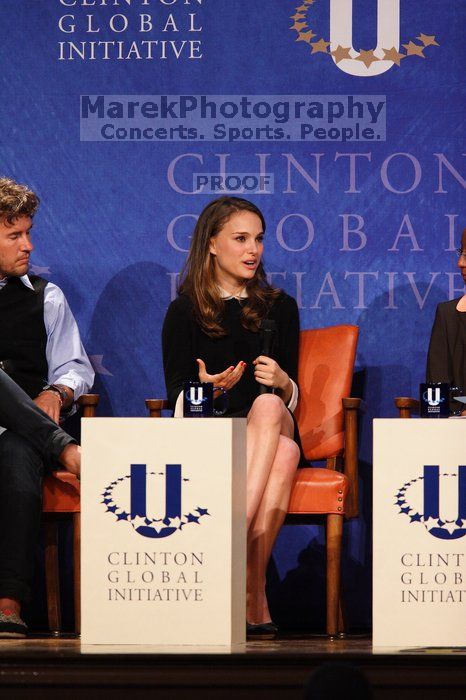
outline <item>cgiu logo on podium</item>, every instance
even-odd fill
[[[424,418],[448,418],[450,414],[450,385],[447,383],[420,383],[420,416]]]
[[[132,464],[130,474],[119,478],[111,482],[101,495],[103,499],[101,503],[106,507],[106,512],[116,517],[116,522],[128,522],[140,536],[152,538],[166,538],[191,523],[199,524],[201,517],[210,515],[207,508],[196,507],[190,512],[183,514],[182,505],[182,497],[191,479],[182,477],[182,464],[166,464],[165,472],[147,472],[147,464]],[[163,505],[163,493],[165,497]]]
[[[246,520],[246,419],[216,419],[84,418],[82,422],[83,465],[81,483],[81,564],[82,640],[84,644],[149,644],[161,647],[195,645],[230,645],[245,642]],[[194,398],[201,398],[196,390]]]
[[[453,540],[458,539],[466,535],[466,465],[459,466],[457,474],[453,472],[444,472],[440,474],[439,465],[424,465],[423,475],[406,482],[395,494],[395,506],[399,507],[399,513],[409,517],[409,523],[422,523],[431,536],[444,540]]]
[[[460,419],[434,420],[421,418],[416,420],[378,419],[374,420],[373,543],[373,647],[453,647],[466,645],[466,589],[465,585],[466,539],[466,467],[464,448],[465,423]],[[432,401],[439,399],[436,387],[432,387]]]
[[[432,406],[436,406],[440,404],[442,400],[441,398],[440,389],[438,387],[434,389],[430,386],[427,390],[427,394],[426,399],[429,405]]]
[[[191,404],[195,406],[199,406],[207,400],[207,396],[204,396],[204,391],[202,386],[190,386],[187,398]]]

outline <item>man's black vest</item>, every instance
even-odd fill
[[[31,398],[35,398],[47,382],[48,370],[46,355],[47,336],[44,321],[44,290],[48,281],[32,275],[29,278],[34,288],[33,290],[25,286],[19,278],[15,277],[9,278],[7,283],[0,291],[0,365],[12,378]]]

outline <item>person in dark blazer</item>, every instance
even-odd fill
[[[431,334],[427,360],[427,382],[446,382],[453,386],[461,387],[466,393],[466,294],[461,297],[438,304]],[[462,233],[458,264],[464,281],[466,284],[466,227]]]

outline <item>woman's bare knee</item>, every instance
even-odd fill
[[[251,421],[265,423],[279,423],[282,421],[285,409],[284,403],[279,396],[272,394],[262,394],[255,399],[249,412],[248,421]]]
[[[273,476],[283,481],[287,481],[293,477],[298,465],[300,456],[300,451],[298,446],[295,441],[288,437],[281,435],[279,441],[279,443],[273,465],[272,472]]]

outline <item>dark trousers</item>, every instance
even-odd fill
[[[12,431],[24,438],[46,459],[58,458],[66,445],[76,441],[52,421],[4,371],[0,369],[0,426]]]
[[[30,593],[35,549],[39,531],[41,511],[41,490],[44,466],[58,457],[66,445],[75,441],[33,403],[33,401],[0,369],[0,426],[9,429],[0,435],[0,596],[26,601],[30,598]]]

